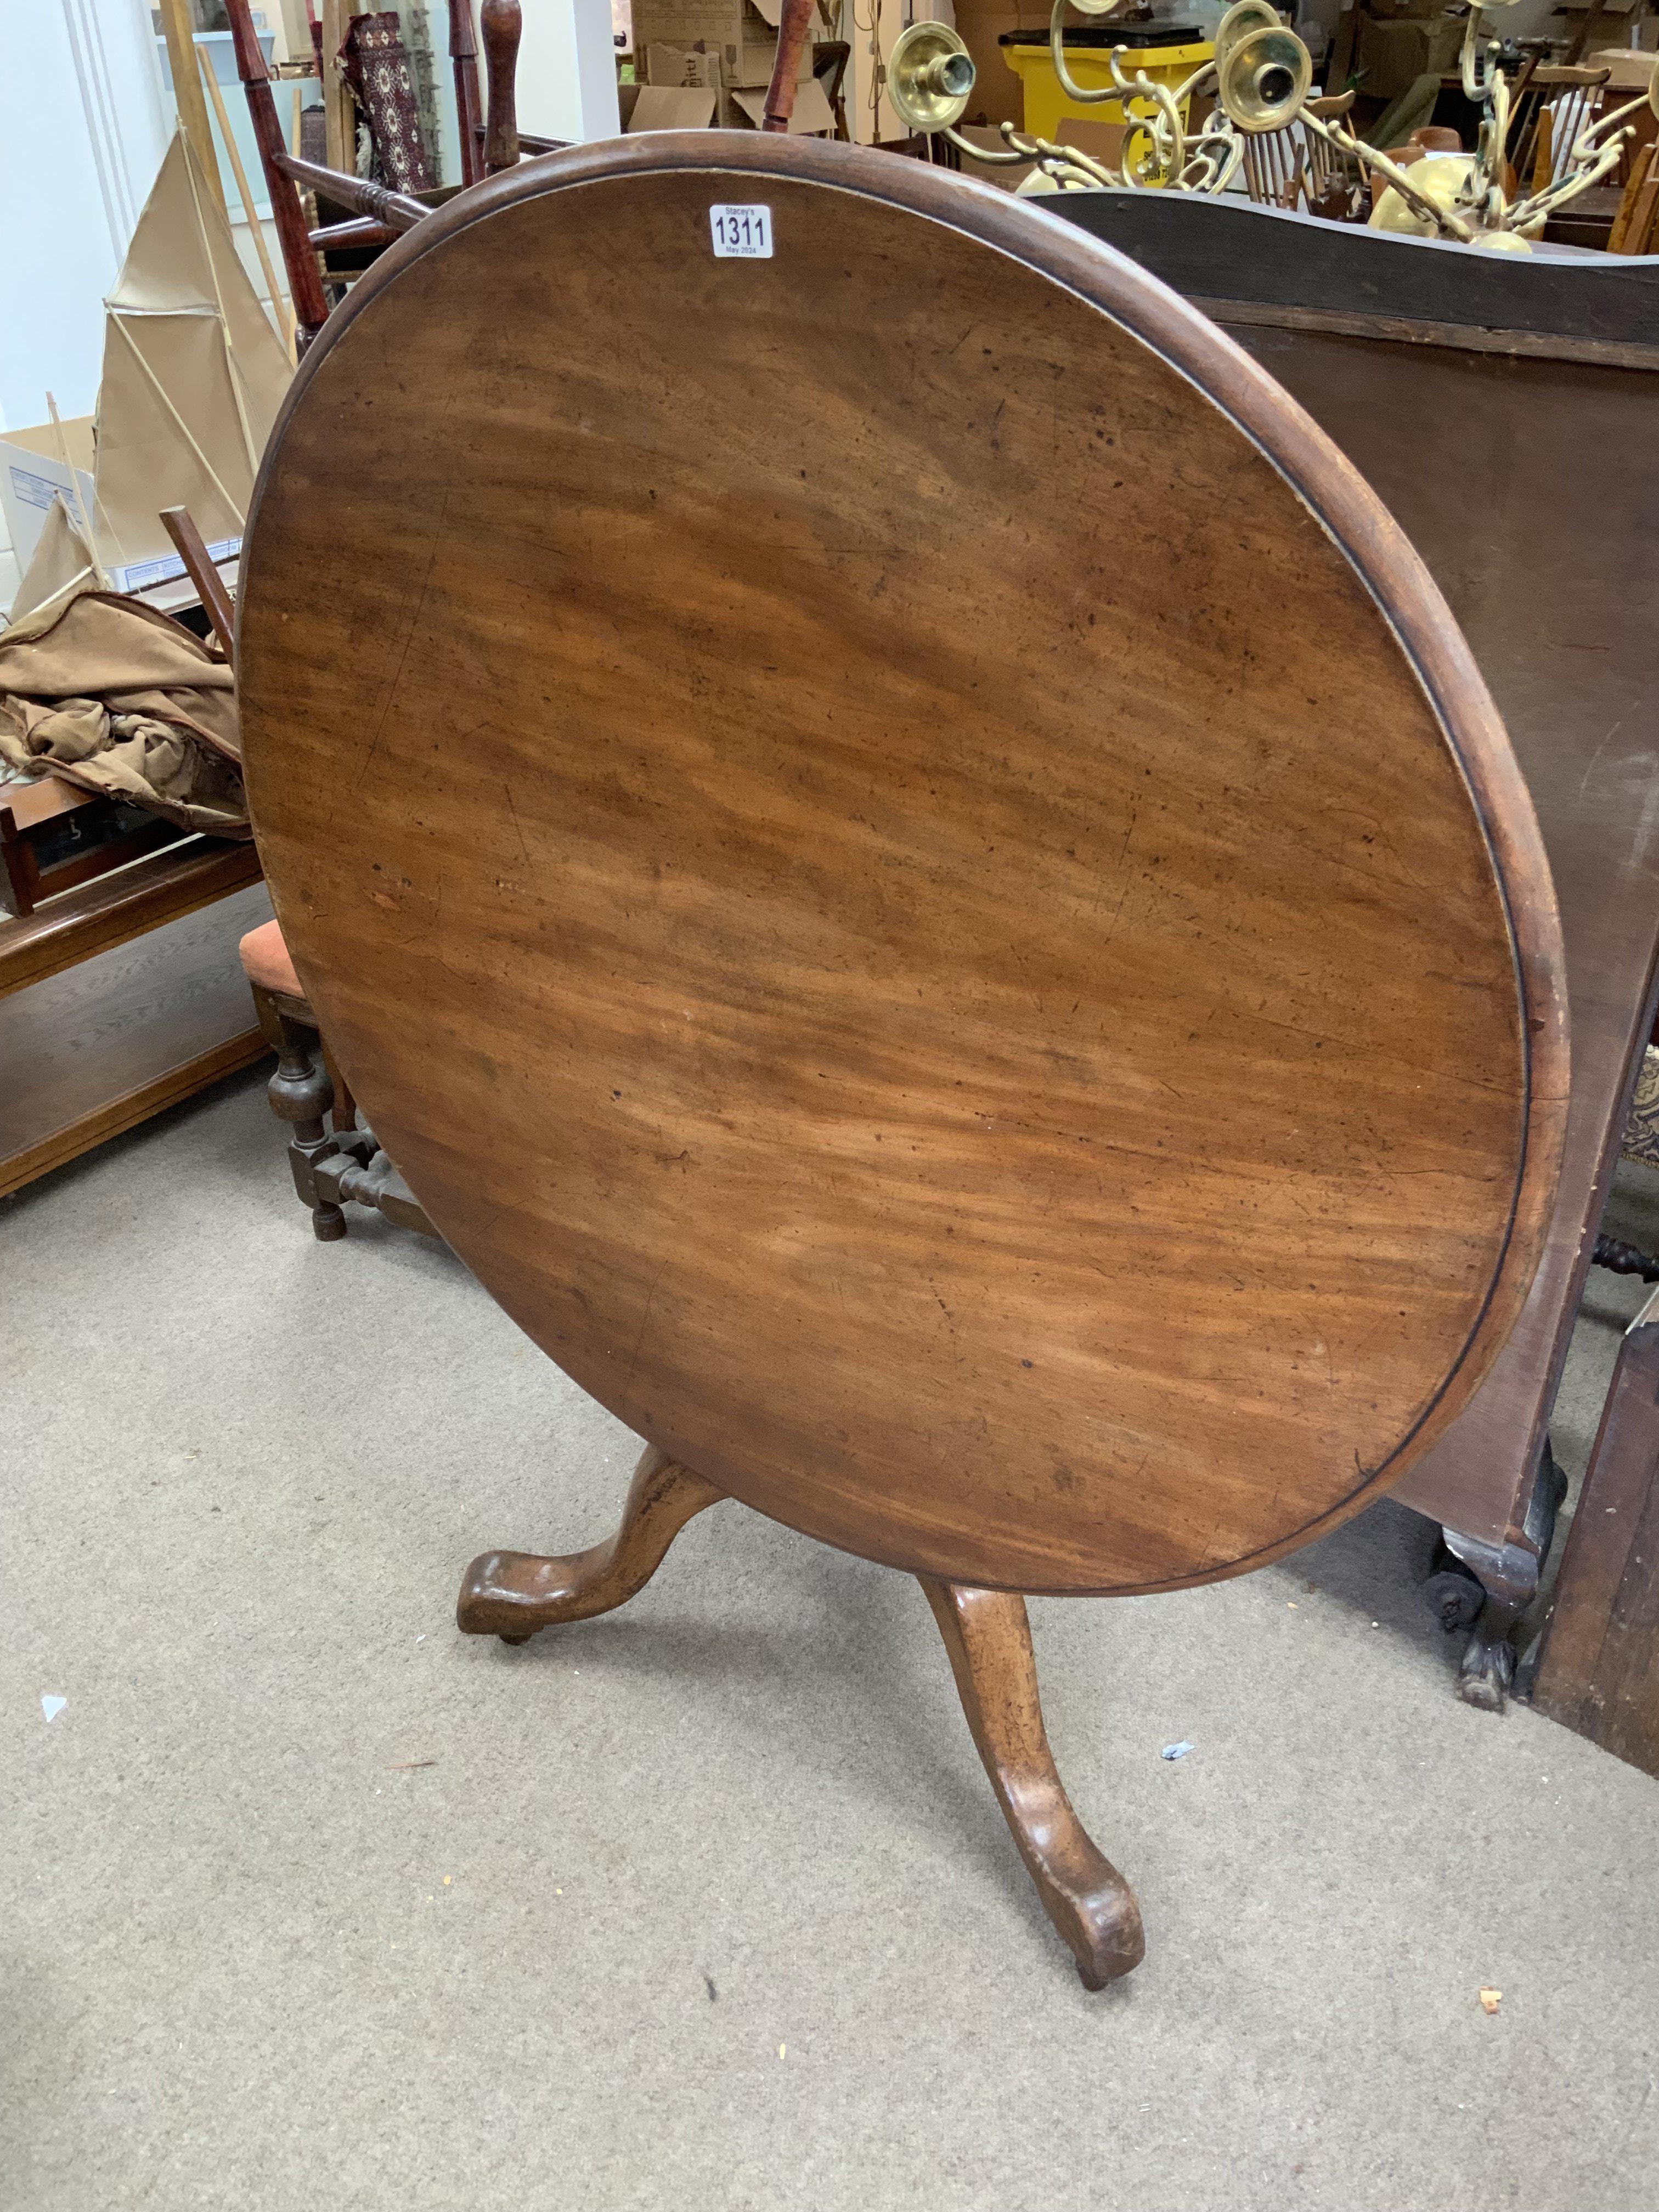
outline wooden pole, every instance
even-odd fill
[[[481,111],[476,40],[473,29],[471,0],[449,0],[449,49],[454,87],[462,183],[469,185],[483,176],[483,125]]]
[[[228,114],[207,53],[200,52],[201,74],[214,108],[228,155],[237,188],[252,238],[274,319],[292,361],[297,360],[296,325],[290,307],[279,287],[250,185],[233,133]]]
[[[321,63],[323,101],[325,122],[326,167],[348,174],[356,173],[356,107],[349,88],[342,75],[338,58],[347,33],[353,0],[323,0],[321,16]]]
[[[221,214],[228,216],[212,131],[197,62],[192,24],[187,0],[156,0],[167,48],[178,119],[196,150],[199,164]]]
[[[298,191],[279,164],[287,153],[271,89],[269,74],[252,21],[247,0],[227,0],[227,11],[234,39],[238,65],[288,276],[290,298],[304,343],[308,343],[327,317],[328,307]]]
[[[784,0],[774,69],[763,110],[763,131],[787,134],[793,112],[801,55],[810,40],[814,14],[814,0]]]
[[[228,589],[187,507],[181,506],[159,511],[161,518],[207,613],[228,662],[234,659],[234,614]]]

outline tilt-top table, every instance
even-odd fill
[[[460,1626],[516,1640],[632,1595],[690,1516],[724,1497],[922,1579],[988,1773],[1046,1906],[1091,1987],[1133,1967],[1144,1946],[1135,1900],[1072,1812],[1044,1740],[1023,1592],[1120,1595],[1212,1580],[1271,1560],[1362,1507],[1447,1427],[1506,1338],[1535,1266],[1558,1170],[1568,1070],[1559,936],[1547,867],[1503,727],[1435,586],[1371,492],[1277,385],[1159,283],[1068,225],[953,174],[842,144],[654,133],[533,161],[459,196],[378,261],[307,358],[266,461],[252,526],[238,643],[249,790],[268,876],[301,981],[374,1128],[443,1235],[530,1335],[648,1444],[614,1542],[572,1559],[491,1553],[465,1577]]]

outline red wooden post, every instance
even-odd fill
[[[483,161],[483,125],[480,104],[478,73],[471,0],[449,0],[449,49],[453,78],[463,185],[473,185],[485,173]]]
[[[784,0],[775,65],[763,112],[763,131],[787,134],[793,110],[800,58],[810,37],[816,0]]]
[[[245,93],[283,256],[301,346],[308,343],[325,321],[329,310],[297,187],[277,164],[287,151],[270,88],[269,74],[251,18],[248,0],[225,0],[240,81]]]

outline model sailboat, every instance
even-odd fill
[[[290,360],[244,270],[228,224],[206,185],[195,151],[182,129],[177,132],[133,234],[125,261],[108,299],[90,501],[65,446],[61,520],[42,531],[12,612],[15,620],[65,587],[64,568],[87,565],[117,591],[138,592],[183,573],[159,516],[164,507],[187,506],[216,560],[234,556],[240,544],[258,464],[293,373]]]

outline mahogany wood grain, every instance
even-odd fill
[[[1567,1068],[1559,939],[1547,867],[1502,727],[1439,593],[1373,495],[1281,390],[1170,292],[1080,233],[989,189],[843,144],[655,134],[572,151],[486,181],[395,246],[354,291],[297,379],[252,516],[239,647],[249,792],[289,949],[353,1089],[441,1231],[533,1338],[622,1419],[719,1487],[821,1539],[936,1579],[1003,1589],[1127,1592],[1238,1572],[1309,1538],[1394,1481],[1468,1399],[1526,1294],[1556,1179]],[[714,260],[710,203],[765,198],[774,212],[771,260]]]
[[[1025,1602],[1015,1594],[967,1588],[925,1577],[920,1579],[944,1639],[969,1725],[994,1790],[1048,1914],[1074,1956],[1084,1985],[1096,1990],[1131,1971],[1145,1956],[1142,1917],[1129,1885],[1098,1850],[1080,1824],[1058,1774],[1044,1728]]]

